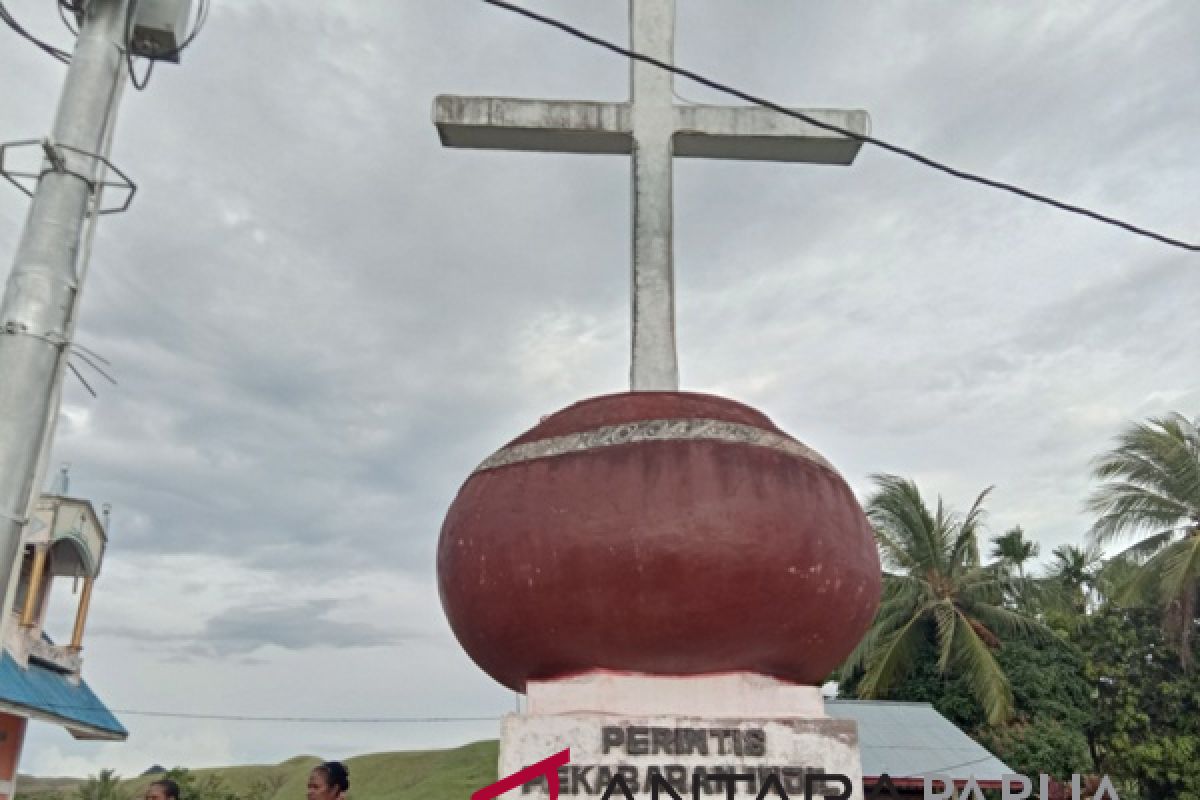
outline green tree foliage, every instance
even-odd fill
[[[965,515],[960,516],[945,506],[939,496],[936,510],[930,511],[913,482],[895,475],[876,475],[877,492],[867,502],[867,514],[872,523],[885,567],[883,599],[871,629],[845,665],[847,673],[863,672],[856,688],[860,697],[885,697],[922,661],[923,648],[931,642],[935,648],[937,672],[962,679],[990,723],[1001,724],[1012,714],[1013,696],[1009,681],[994,654],[1003,636],[1018,636],[1049,642],[1055,635],[1041,623],[1003,606],[1007,581],[993,569],[981,567],[977,537],[984,515],[983,502],[990,490],[982,491]]]
[[[986,716],[981,705],[972,695],[968,683],[958,674],[941,672],[938,667],[937,646],[932,636],[926,636],[916,649],[909,669],[904,676],[887,690],[877,693],[876,699],[929,703],[940,713],[960,728],[970,731],[986,724]],[[864,674],[862,669],[845,665],[839,673],[839,693],[862,697],[861,685]]]
[[[275,775],[266,778],[256,779],[242,795],[240,800],[272,800],[286,781],[282,775]]]
[[[1180,659],[1185,669],[1190,668],[1200,581],[1200,433],[1194,423],[1176,412],[1129,427],[1117,437],[1116,446],[1096,460],[1092,475],[1103,483],[1092,492],[1087,507],[1099,515],[1091,531],[1093,542],[1103,545],[1127,536],[1143,537],[1120,556],[1142,565],[1120,599],[1126,603],[1153,600],[1165,610],[1168,624],[1178,638]]]
[[[1015,714],[1006,725],[981,727],[974,731],[978,739],[1018,773],[1029,775],[1045,773],[1064,779],[1075,773],[1090,772],[1093,766],[1085,732],[1092,720],[1092,694],[1083,674],[1083,658],[1077,647],[1067,641],[1059,640],[1038,644],[1018,639],[1005,640],[998,654],[998,659],[1013,687]]]
[[[886,699],[930,703],[940,713],[979,741],[1020,774],[1045,773],[1061,777],[1093,770],[1086,734],[1091,721],[1091,690],[1083,676],[1083,658],[1075,646],[1058,638],[1040,645],[1012,637],[1003,642],[996,655],[1001,668],[1008,676],[1013,694],[1013,713],[1009,720],[1000,725],[989,725],[984,709],[971,691],[970,684],[959,675],[942,673],[937,667],[937,644],[931,639],[921,645],[911,671],[886,694]],[[841,688],[847,693],[856,693],[862,674],[844,672]]]
[[[209,773],[200,778],[185,768],[176,767],[155,778],[156,780],[167,779],[174,780],[180,787],[181,800],[260,800],[271,795],[240,795],[230,789],[220,775]]]
[[[1092,615],[1081,634],[1085,661],[1084,674],[1096,690],[1095,713],[1087,730],[1099,771],[1121,780],[1135,789],[1135,796],[1122,791],[1121,797],[1136,796],[1141,800],[1200,800],[1200,674],[1183,669],[1176,647],[1178,641],[1165,637],[1157,615],[1153,610],[1106,608]]]
[[[98,775],[89,777],[87,781],[79,787],[77,794],[78,800],[129,800],[129,794],[120,787],[120,780],[113,770],[102,770]]]
[[[1016,569],[1019,578],[1024,579],[1024,565],[1039,555],[1040,547],[1037,543],[1026,538],[1023,530],[1020,526],[1016,526],[1005,533],[992,539],[993,548],[991,552],[991,557],[997,559],[1002,568],[1007,570]]]
[[[1037,616],[1042,608],[1042,600],[1039,582],[1029,577],[1025,566],[1039,555],[1040,549],[1039,544],[1027,538],[1022,526],[1017,526],[991,540],[993,546],[990,555],[995,560],[991,567],[999,576],[1005,579],[1004,600],[1005,606],[1030,616]]]
[[[1100,602],[1108,585],[1104,582],[1105,565],[1100,548],[1093,543],[1083,547],[1067,544],[1054,549],[1051,560],[1042,576],[1035,581],[1037,602],[1036,611],[1049,626],[1063,634],[1074,636],[1085,622],[1088,612]]]
[[[1072,545],[1063,545],[1054,549],[1052,561],[1047,571],[1046,579],[1054,586],[1064,605],[1073,613],[1082,618],[1090,608],[1090,600],[1098,587],[1103,560],[1100,548],[1093,544],[1082,548]]]

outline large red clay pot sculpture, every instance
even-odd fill
[[[549,417],[484,462],[467,480],[447,513],[437,550],[439,587],[446,615],[463,648],[484,671],[506,686],[522,692],[529,679],[547,679],[594,669],[683,675],[749,670],[804,684],[820,683],[858,643],[875,615],[880,593],[880,564],[869,524],[847,483],[820,455],[778,430],[766,416],[744,405],[716,396],[675,392],[634,392],[587,399]]]

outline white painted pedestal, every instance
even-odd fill
[[[818,687],[798,686],[751,673],[672,677],[595,672],[560,680],[531,683],[527,688],[527,712],[506,716],[501,737],[499,775],[504,777],[570,748],[570,762],[559,770],[560,798],[602,798],[614,775],[621,775],[634,798],[651,798],[652,775],[662,776],[657,796],[663,800],[674,797],[666,788],[668,784],[680,798],[728,798],[729,779],[705,780],[704,775],[736,774],[734,798],[805,798],[806,784],[813,797],[843,797],[843,783],[833,779],[826,782],[805,775],[844,775],[850,781],[850,800],[862,800],[862,777],[856,723],[827,717]],[[546,800],[550,795],[544,778],[501,795],[507,799]],[[623,800],[623,792],[615,787],[609,798]]]

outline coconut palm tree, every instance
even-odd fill
[[[883,599],[871,629],[845,665],[850,673],[861,669],[860,697],[878,697],[903,679],[927,641],[936,647],[939,671],[961,675],[993,724],[999,724],[1011,716],[1012,694],[1009,682],[994,655],[1002,635],[1024,635],[1047,640],[1055,635],[1041,623],[1003,607],[1005,581],[994,569],[981,566],[977,538],[984,516],[983,503],[991,489],[982,491],[964,516],[947,509],[939,496],[935,511],[929,510],[914,482],[894,475],[875,475],[877,490],[866,503],[885,567]]]
[[[1130,558],[1117,556],[1104,561],[1102,566],[1095,574],[1094,588],[1097,606],[1107,603],[1119,605],[1119,600],[1124,598],[1131,583],[1138,576],[1141,565]]]
[[[1024,564],[1037,556],[1041,550],[1038,543],[1026,539],[1023,530],[1019,525],[1004,534],[991,539],[993,546],[990,556],[997,561],[992,566],[1009,581],[1006,592],[1009,607],[1031,614],[1040,607],[1037,583],[1026,578]],[[1015,568],[1016,576],[1012,575]]]
[[[1142,537],[1118,556],[1142,564],[1121,598],[1127,601],[1151,598],[1163,605],[1172,627],[1177,627],[1182,665],[1186,669],[1192,665],[1192,642],[1200,588],[1200,434],[1196,423],[1175,412],[1128,427],[1117,438],[1115,447],[1094,461],[1093,477],[1102,482],[1090,495],[1086,507],[1099,515],[1091,530],[1092,542],[1101,546],[1127,536]]]
[[[1088,614],[1101,596],[1111,596],[1112,578],[1116,576],[1116,570],[1109,569],[1103,560],[1101,549],[1092,543],[1084,547],[1061,545],[1053,550],[1051,562],[1040,579],[1035,582],[1042,618],[1052,627],[1072,635],[1077,634],[1086,620]]]
[[[991,539],[993,546],[991,557],[999,560],[1000,564],[1006,568],[1015,568],[1021,581],[1025,578],[1023,564],[1038,556],[1040,549],[1039,544],[1025,538],[1023,530],[1020,526],[1016,526],[1004,534]]]
[[[1102,551],[1094,543],[1082,548],[1071,545],[1062,545],[1052,552],[1053,560],[1047,570],[1046,577],[1051,584],[1060,590],[1071,610],[1078,615],[1086,614],[1089,607],[1089,599],[1098,586],[1100,573],[1103,566]]]

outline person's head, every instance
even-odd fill
[[[174,780],[164,779],[150,783],[144,796],[144,800],[179,800],[180,796],[180,790],[178,785]]]
[[[331,761],[314,767],[310,774],[307,787],[307,800],[340,800],[349,788],[348,770],[341,762]]]

